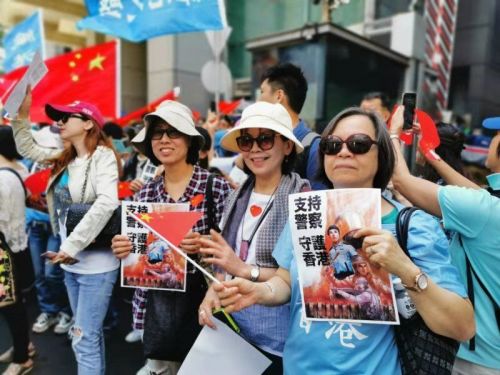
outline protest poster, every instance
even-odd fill
[[[362,240],[352,237],[356,230],[365,227],[381,228],[381,195],[379,189],[338,189],[292,194],[289,198],[289,216],[294,247],[294,254],[297,264],[302,297],[304,316],[306,320],[333,321],[381,324],[400,324],[390,275],[382,269],[370,265],[362,247]]]
[[[123,201],[122,206],[122,221],[121,226],[122,234],[127,235],[133,245],[133,250],[121,263],[121,287],[137,287],[149,289],[167,290],[185,292],[187,264],[185,258],[169,247],[165,241],[157,237],[127,213],[139,214],[169,212],[189,212],[189,203],[172,204],[166,203],[152,203]]]

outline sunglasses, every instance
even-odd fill
[[[151,139],[154,140],[160,140],[162,139],[164,134],[166,134],[169,139],[177,139],[183,136],[183,133],[177,130],[176,128],[172,127],[163,128],[159,127],[155,127],[157,128],[153,129]]]
[[[241,151],[245,152],[249,152],[253,147],[254,142],[256,142],[258,146],[261,150],[266,151],[272,149],[274,145],[275,138],[278,134],[273,133],[271,134],[267,133],[261,134],[254,138],[248,134],[244,134],[236,138],[237,145]]]
[[[344,143],[345,143],[349,151],[356,155],[365,154],[370,151],[372,145],[377,144],[377,142],[371,139],[368,135],[364,134],[353,134],[343,141],[339,136],[329,135],[328,137],[321,139],[319,147],[321,152],[326,155],[337,155],[342,149]]]
[[[83,115],[77,114],[65,114],[60,118],[60,122],[64,124],[66,124],[70,118],[77,118],[83,121],[88,121],[89,119],[89,118]]]

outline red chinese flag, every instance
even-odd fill
[[[105,118],[114,119],[119,115],[117,87],[117,70],[118,58],[116,40],[58,56],[45,61],[49,70],[47,74],[33,90],[33,101],[31,111],[31,120],[35,122],[51,122],[45,114],[44,107],[46,103],[57,104],[69,104],[76,100],[89,102],[97,106]],[[19,80],[28,68],[24,67],[7,74],[1,78],[7,82]],[[0,98],[5,93],[0,92]]]
[[[419,145],[421,152],[430,157],[435,157],[430,151],[435,150],[440,144],[440,140],[436,125],[432,119],[428,114],[423,111],[417,109],[416,114],[421,128],[421,132],[422,136],[420,140]]]
[[[163,236],[175,246],[179,246],[180,243],[185,236],[197,221],[201,219],[203,213],[196,211],[191,211],[187,212],[160,212],[146,213],[137,215],[133,214],[132,216],[138,218],[148,225],[157,232]]]
[[[219,104],[219,111],[223,114],[228,115],[236,110],[240,104],[241,100],[240,98],[240,100],[230,101],[228,102],[224,101],[220,101]]]
[[[31,194],[35,195],[40,194],[46,191],[46,190],[51,173],[51,169],[46,169],[33,174],[26,178],[25,183],[26,188],[30,191]]]
[[[133,195],[134,193],[130,188],[130,181],[123,181],[118,183],[118,197],[121,201],[122,200]]]

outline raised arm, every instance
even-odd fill
[[[41,162],[55,157],[62,151],[49,148],[42,147],[36,144],[31,133],[31,125],[29,119],[29,113],[32,101],[31,90],[29,87],[19,110],[17,118],[11,121],[12,126],[17,149],[22,156],[31,160]]]
[[[404,107],[400,105],[392,117],[390,131],[393,144],[396,156],[396,164],[392,180],[395,188],[412,203],[417,206],[436,216],[441,217],[442,214],[438,199],[438,192],[439,186],[429,181],[411,175],[402,153],[399,137],[402,131]]]
[[[437,159],[427,158],[426,156],[426,162],[433,167],[436,171],[445,181],[448,185],[452,185],[469,188],[476,189],[480,189],[482,188],[452,168],[450,165],[440,158],[436,160]]]

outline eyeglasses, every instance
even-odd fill
[[[371,139],[368,135],[364,134],[353,134],[343,141],[339,136],[330,135],[326,138],[321,139],[319,147],[321,152],[326,155],[337,155],[342,149],[343,144],[345,143],[349,151],[355,154],[365,154],[370,151],[372,145],[377,144],[377,142]]]
[[[89,120],[88,117],[78,114],[65,114],[60,118],[60,122],[64,124],[66,124],[70,118],[77,118],[83,121],[87,121]]]
[[[176,128],[172,127],[168,127],[164,128],[160,127],[157,127],[153,129],[151,139],[154,140],[160,140],[162,139],[164,134],[165,134],[171,139],[177,139],[179,138],[184,134],[176,129]]]
[[[274,144],[275,137],[279,134],[272,133],[274,134],[264,133],[265,134],[260,134],[255,138],[248,134],[244,134],[236,138],[237,144],[240,150],[244,152],[249,152],[252,148],[255,141],[261,150],[266,151],[272,149]]]

